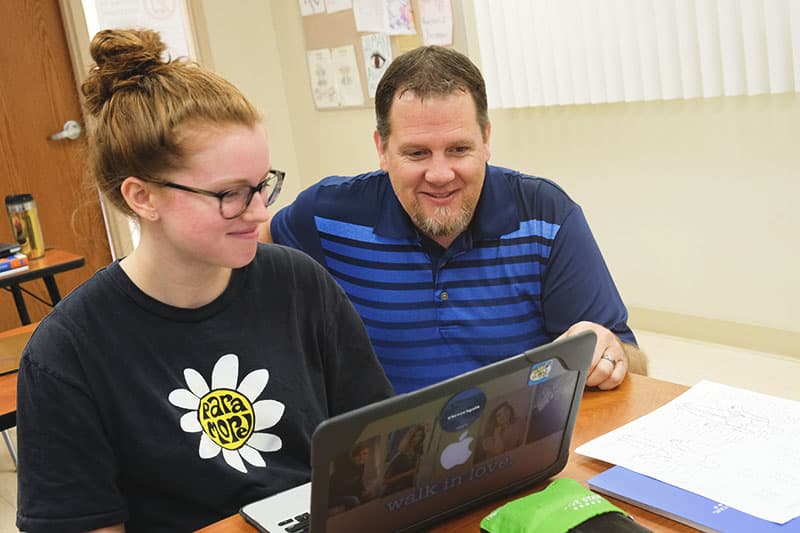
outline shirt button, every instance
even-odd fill
[[[443,301],[444,301],[448,300],[449,296],[447,291],[443,290],[440,295],[440,299]]]

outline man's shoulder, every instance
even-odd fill
[[[494,176],[504,179],[509,185],[518,187],[525,192],[534,193],[550,198],[560,200],[572,201],[566,191],[557,183],[551,179],[539,176],[529,174],[516,170],[508,168],[496,166],[490,166],[490,171]]]
[[[327,219],[368,226],[373,225],[391,197],[391,183],[386,172],[378,170],[352,176],[342,176],[334,175],[326,177],[302,191],[292,203],[275,214],[270,224],[270,231],[273,242],[284,244],[304,250],[317,260],[322,261],[321,250],[317,241],[318,220]]]
[[[383,209],[385,202],[392,197],[391,183],[386,172],[379,170],[353,176],[330,176],[322,180],[304,193],[304,198],[298,198],[297,206],[300,212],[323,218],[354,222],[366,225],[372,225]]]
[[[489,169],[492,179],[504,184],[516,203],[522,220],[537,219],[560,223],[577,205],[562,187],[550,179],[528,174],[504,167],[490,166]]]
[[[390,184],[387,173],[381,170],[375,170],[368,172],[352,176],[342,176],[334,175],[324,178],[309,189],[317,189],[317,193],[334,194],[351,194],[354,192],[362,192],[367,193],[381,191],[385,187]]]

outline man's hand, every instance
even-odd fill
[[[629,371],[646,375],[646,359],[644,355],[636,346],[622,342],[613,332],[601,325],[592,322],[582,321],[573,325],[558,338],[564,338],[588,330],[594,331],[597,337],[597,341],[587,377],[586,386],[607,390],[615,388],[621,384]]]

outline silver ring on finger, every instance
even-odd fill
[[[615,358],[607,351],[606,350],[600,358],[609,362],[615,367],[619,361],[619,360]]]

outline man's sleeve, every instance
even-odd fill
[[[280,210],[274,215],[270,224],[270,229],[272,240],[275,244],[280,244],[300,250],[311,256],[320,263],[324,265],[324,257],[319,235],[315,224],[316,208],[316,197],[319,186],[314,186],[300,193],[293,203]]]
[[[627,323],[627,311],[581,209],[576,204],[563,222],[556,235],[543,281],[542,292],[542,303],[546,330],[554,338],[561,334],[576,322],[589,321],[601,324],[616,334],[624,342],[636,344],[635,338]]]
[[[86,391],[23,357],[18,376],[18,446],[19,450],[17,526],[23,531],[29,532],[90,530],[122,523],[128,518],[125,503],[117,483],[118,471],[114,454],[93,402]]]

